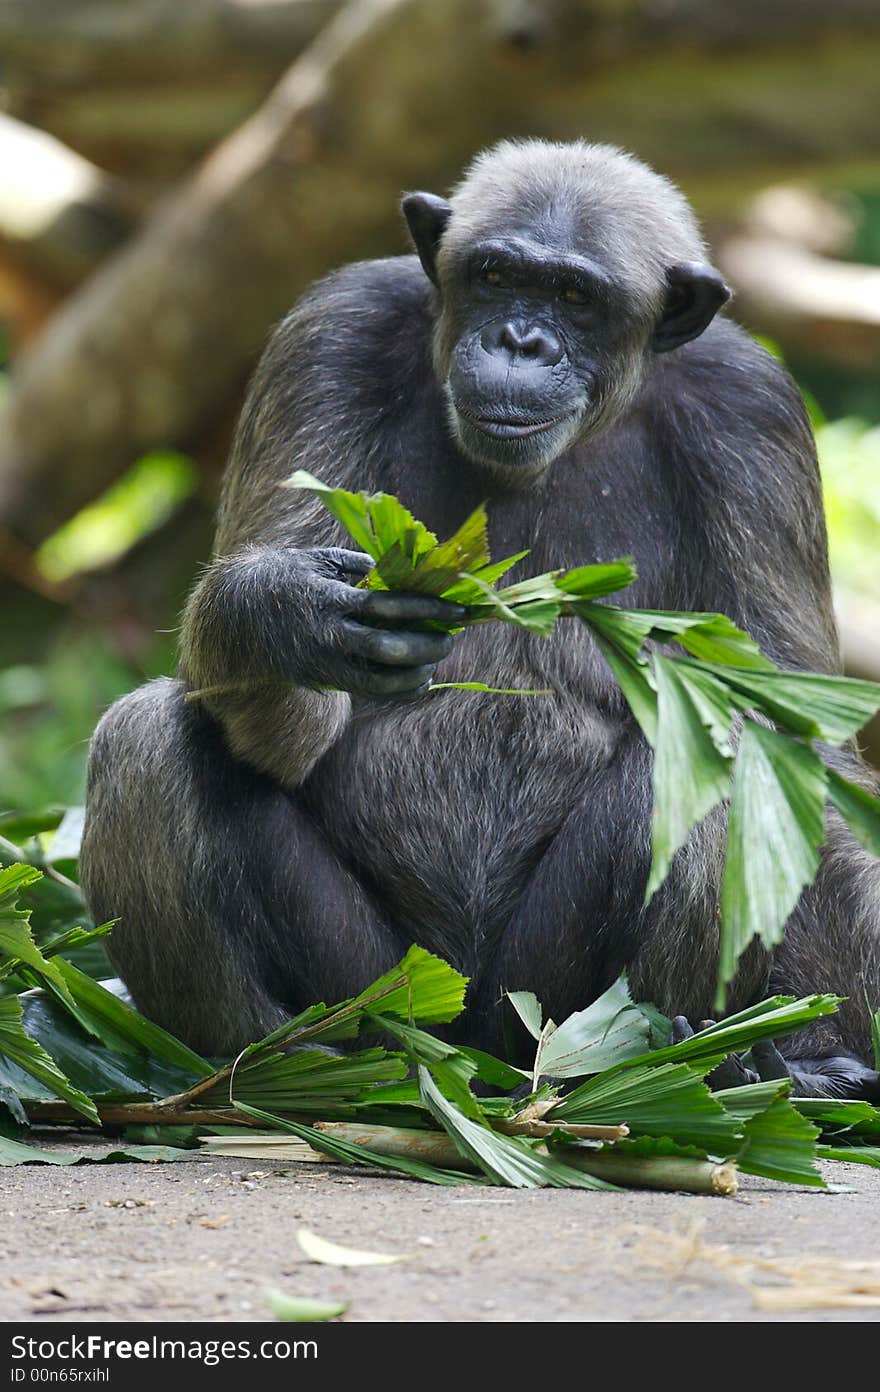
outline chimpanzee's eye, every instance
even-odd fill
[[[504,276],[495,268],[490,266],[483,268],[480,274],[481,280],[486,284],[493,287],[501,287],[507,284]]]
[[[560,298],[567,303],[573,305],[584,305],[588,302],[587,297],[580,289],[574,286],[567,286],[560,291]]]

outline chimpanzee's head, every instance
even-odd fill
[[[423,268],[437,289],[439,308],[434,347],[435,369],[447,396],[452,429],[465,455],[524,483],[540,474],[563,450],[615,420],[631,401],[652,354],[673,350],[701,333],[730,294],[719,273],[705,260],[705,248],[689,203],[670,182],[630,156],[609,146],[533,141],[505,142],[478,156],[448,201],[428,193],[408,193],[402,207]]]

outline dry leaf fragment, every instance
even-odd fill
[[[329,1241],[305,1228],[301,1228],[296,1232],[297,1240],[302,1250],[309,1259],[317,1263],[345,1267],[367,1266],[391,1264],[407,1259],[411,1254],[396,1254],[380,1253],[343,1247]]]

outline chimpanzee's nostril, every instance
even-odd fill
[[[498,334],[498,346],[515,354],[520,351],[521,345],[521,340],[518,331],[512,323],[508,322],[502,325]]]
[[[485,329],[481,335],[481,344],[486,352],[509,359],[525,361],[538,366],[552,366],[559,362],[563,353],[562,346],[554,334],[544,327],[531,326],[521,327],[512,321],[496,322]]]

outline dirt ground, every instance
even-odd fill
[[[195,1158],[170,1164],[5,1168],[0,1171],[0,1200],[4,1253],[0,1281],[0,1317],[4,1320],[262,1320],[268,1318],[265,1289],[347,1302],[346,1319],[354,1321],[827,1321],[880,1319],[880,1308],[765,1309],[757,1305],[753,1285],[787,1285],[767,1270],[725,1265],[725,1252],[750,1260],[787,1257],[877,1260],[880,1255],[880,1170],[835,1164],[826,1173],[856,1192],[822,1194],[746,1179],[735,1199],[625,1191],[620,1193],[451,1189],[315,1165]],[[309,1262],[296,1243],[300,1226],[342,1245],[410,1255],[396,1265],[342,1269]]]

